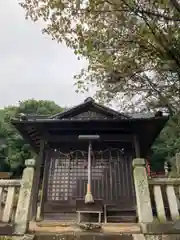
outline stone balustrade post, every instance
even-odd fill
[[[15,233],[18,235],[22,235],[26,232],[27,228],[30,205],[32,190],[33,180],[34,172],[35,160],[33,159],[29,159],[25,161],[26,168],[24,169],[22,178],[21,183],[18,202],[17,204],[17,208],[15,216]]]
[[[136,199],[137,207],[138,218],[140,223],[149,223],[153,221],[152,207],[151,204],[149,187],[148,182],[147,174],[146,170],[145,163],[144,159],[138,158],[133,160],[133,173],[135,188]]]

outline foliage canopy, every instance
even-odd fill
[[[29,144],[28,144],[24,140],[18,133],[16,129],[14,129],[10,122],[11,118],[16,117],[21,113],[27,114],[52,115],[63,110],[60,106],[51,101],[42,101],[44,100],[37,101],[33,99],[28,100],[20,102],[18,106],[11,106],[0,110],[0,167],[0,171],[10,171],[14,172],[18,175],[20,174],[24,166],[25,159],[32,158],[36,154],[32,150]]]
[[[97,98],[106,101],[110,101],[114,99],[120,99],[121,107],[139,110],[154,110],[154,108],[165,108],[172,114],[179,111],[180,101],[180,4],[178,0],[154,0],[152,1],[144,0],[45,0],[21,0],[21,6],[25,9],[27,18],[29,17],[33,20],[43,19],[47,26],[42,30],[55,40],[59,42],[65,41],[68,47],[73,48],[76,55],[86,57],[89,62],[88,68],[83,70],[76,78],[77,89],[86,90],[92,85],[97,86]]]

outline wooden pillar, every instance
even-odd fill
[[[137,136],[135,134],[134,138],[134,142],[135,156],[136,158],[140,158],[140,149],[139,140]]]
[[[36,158],[35,169],[33,184],[32,201],[31,211],[30,213],[29,220],[34,219],[36,219],[37,211],[37,205],[40,187],[40,181],[41,167],[44,160],[44,156],[45,142],[42,140],[40,144],[40,149],[38,157]]]
[[[50,149],[46,149],[44,157],[45,161],[43,173],[43,179],[41,191],[40,203],[39,204],[37,213],[36,218],[37,221],[41,221],[43,218],[44,208],[44,204],[46,197],[47,191],[48,177],[48,173],[50,161],[49,157],[50,155]]]
[[[33,181],[34,171],[35,160],[33,159],[29,159],[25,161],[26,168],[24,169],[22,178],[18,202],[17,204],[17,208],[15,216],[15,232],[17,235],[21,235],[25,233],[27,229],[28,219],[28,217],[30,205],[32,190]]]
[[[133,173],[135,188],[136,198],[137,206],[137,210],[139,222],[144,223],[149,223],[153,221],[152,206],[151,207],[150,193],[149,188],[147,175],[146,170],[145,163],[144,159],[138,158],[133,160]]]

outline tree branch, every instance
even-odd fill
[[[172,4],[176,9],[180,14],[180,3],[176,0],[170,0],[170,1]]]

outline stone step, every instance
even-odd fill
[[[112,216],[107,216],[107,222],[117,223],[120,222],[118,223],[123,222],[127,223],[125,222],[129,223],[127,222],[131,223],[135,223],[136,221],[136,216],[124,216],[120,215],[122,216],[118,215],[110,215]]]
[[[110,235],[98,235],[95,233],[91,234],[85,233],[87,234],[79,235],[78,238],[80,240],[112,240],[134,240],[132,234]],[[62,239],[66,240],[73,239],[77,239],[77,237],[74,237],[63,234],[64,235],[59,236],[51,234],[48,235],[42,234],[40,235],[35,236],[35,240],[47,240]]]
[[[80,228],[79,225],[72,223],[74,222],[69,223],[67,222],[62,223],[61,221],[54,221],[50,220],[48,221],[46,220],[39,222],[32,221],[29,223],[29,227],[28,232],[33,232],[34,234],[38,233],[39,234],[47,233],[50,234],[54,233],[59,234],[66,234],[64,235],[71,233],[83,234],[84,236],[85,232],[88,236],[89,231],[85,231],[85,230]],[[120,234],[131,234],[140,233],[141,229],[138,223],[102,223],[100,229],[95,229],[97,230],[92,232],[99,235],[99,233],[102,234],[102,231],[106,236],[106,234],[110,235],[114,235],[120,237]]]

